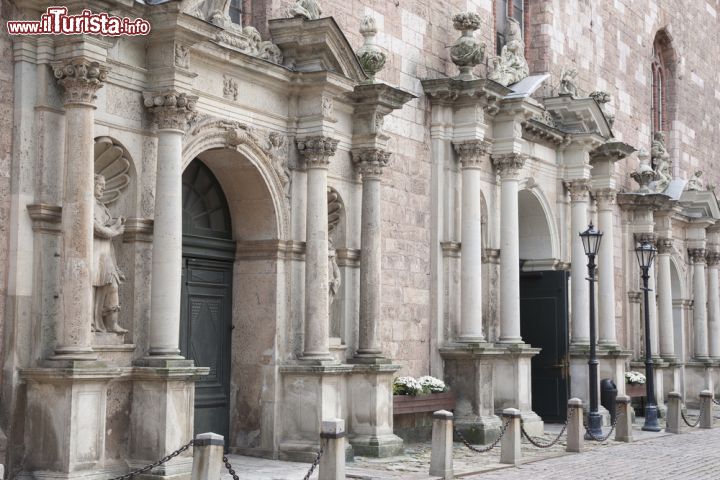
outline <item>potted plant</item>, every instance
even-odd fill
[[[646,379],[645,375],[639,372],[635,371],[629,371],[625,373],[626,387],[626,394],[631,397],[640,397],[645,396],[646,392],[645,387]]]
[[[399,377],[394,380],[393,385],[393,412],[395,415],[408,413],[431,412],[444,409],[451,410],[455,408],[455,398],[443,381],[431,376],[423,376],[417,379],[410,377]]]

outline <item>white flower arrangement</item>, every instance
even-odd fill
[[[423,376],[417,379],[410,377],[399,377],[394,380],[393,385],[393,395],[416,395],[446,392],[448,389],[444,382],[432,376]]]
[[[625,374],[626,383],[633,384],[645,384],[646,379],[645,375],[639,372],[635,371],[627,371]]]

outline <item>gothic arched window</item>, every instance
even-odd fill
[[[667,128],[666,103],[667,105],[666,92],[665,69],[662,60],[658,54],[657,50],[654,45],[653,50],[652,75],[652,121],[653,131],[665,131]]]
[[[525,12],[525,0],[495,0],[495,19],[496,41],[496,50],[498,55],[501,53],[502,47],[506,44],[505,33],[508,18],[513,18],[519,22],[524,39],[525,37],[525,24],[524,20]]]
[[[242,22],[242,0],[231,0],[229,8],[229,15],[232,22],[241,26]]]

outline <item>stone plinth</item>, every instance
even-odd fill
[[[532,410],[531,369],[531,363],[532,357],[538,354],[541,350],[524,343],[503,345],[504,349],[495,360],[494,377],[503,380],[493,382],[495,401],[495,411],[499,412],[507,408],[517,408],[520,412],[525,430],[532,436],[541,436],[544,432],[544,424],[541,418]]]

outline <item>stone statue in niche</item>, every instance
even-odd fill
[[[118,326],[118,314],[120,310],[118,290],[120,283],[124,280],[124,276],[118,267],[112,242],[113,238],[123,234],[125,229],[125,217],[113,218],[108,208],[102,200],[105,194],[105,179],[103,175],[95,175],[94,239],[93,246],[93,258],[92,281],[94,296],[93,331],[123,334],[128,331]]]
[[[667,187],[672,179],[670,168],[671,165],[668,153],[665,146],[665,139],[662,132],[655,132],[651,147],[651,157],[652,167],[656,174],[656,180],[654,185],[654,191],[658,193],[663,192]]]
[[[575,79],[578,74],[577,70],[571,67],[570,68],[564,69],[561,74],[560,83],[558,94],[561,95],[569,95],[573,97],[577,97],[577,87],[575,83]]]
[[[322,12],[320,5],[316,0],[296,0],[296,2],[289,8],[288,13],[290,17],[302,17],[308,20],[312,20],[319,19]]]
[[[338,194],[335,190],[328,188],[327,192],[328,210],[328,284],[329,306],[331,307],[339,291],[341,284],[341,277],[336,257],[335,242],[336,228],[340,221],[343,207]]]
[[[500,56],[493,59],[494,67],[493,71],[489,76],[490,79],[505,86],[511,85],[520,81],[529,75],[529,67],[524,56],[524,45],[520,25],[514,18],[508,18],[506,30],[506,36],[507,42],[502,48]]]

